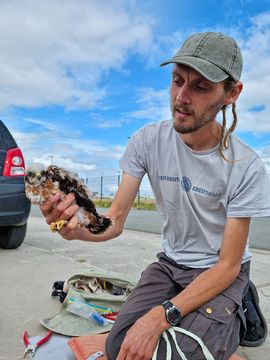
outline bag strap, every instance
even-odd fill
[[[188,360],[185,355],[182,351],[177,342],[176,336],[176,332],[179,332],[184,334],[192,338],[198,343],[201,348],[206,360],[214,360],[213,356],[212,355],[206,346],[203,342],[198,336],[187,330],[179,327],[172,327],[167,330],[163,332],[161,336],[158,344],[153,355],[152,360],[157,360],[157,354],[160,343],[161,337],[163,337],[165,341],[166,345],[166,360],[171,360],[172,358],[172,351],[170,342],[167,334],[168,332],[171,336],[174,342],[177,351],[182,360]]]

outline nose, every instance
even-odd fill
[[[176,101],[181,104],[190,104],[191,102],[190,91],[187,85],[188,84],[184,84],[184,85],[178,88],[176,96]]]

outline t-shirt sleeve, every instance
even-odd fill
[[[244,176],[239,183],[237,188],[228,205],[227,212],[227,217],[265,217],[270,216],[270,185],[269,176],[263,163],[261,159],[258,157],[251,163],[246,172]]]
[[[147,169],[144,151],[144,129],[142,128],[133,135],[129,141],[126,149],[119,162],[121,170],[133,176],[138,178],[142,178],[145,174]]]

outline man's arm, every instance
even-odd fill
[[[184,316],[218,295],[231,285],[238,275],[240,270],[242,257],[246,244],[249,230],[250,218],[228,218],[226,223],[223,240],[218,263],[214,266],[201,274],[195,279],[180,293],[172,299],[167,299],[180,308],[182,316]],[[128,332],[120,350],[117,360],[122,360],[133,356],[134,360],[142,355],[147,354],[141,358],[150,360],[159,338],[163,331],[170,327],[165,317],[165,312],[163,306],[159,305],[152,309],[135,323]],[[140,356],[134,355],[135,354],[140,354]]]
[[[141,179],[132,176],[126,173],[123,173],[122,180],[115,197],[109,210],[106,215],[112,220],[112,224],[104,233],[96,235],[92,234],[85,228],[78,227],[78,221],[75,214],[79,207],[74,202],[75,198],[73,194],[68,194],[64,200],[60,201],[60,196],[56,195],[48,199],[40,208],[48,224],[55,222],[61,219],[69,221],[68,224],[59,231],[60,235],[67,240],[71,240],[75,239],[89,241],[105,241],[117,237],[122,233],[124,224],[127,216],[138,192],[141,181]]]

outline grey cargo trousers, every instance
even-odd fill
[[[151,264],[144,271],[138,283],[127,300],[122,307],[115,323],[106,341],[106,352],[109,360],[116,359],[122,343],[129,328],[141,317],[152,308],[166,300],[170,299],[179,293],[200,274],[207,269],[198,269],[190,268],[176,264],[163,253],[158,254],[159,261]],[[239,275],[232,285],[221,294],[194,311],[185,316],[181,322],[181,327],[195,334],[201,338],[212,354],[215,360],[225,360],[229,358],[231,354],[235,352],[240,342],[240,328],[244,323],[244,316],[242,306],[242,299],[248,287],[250,262],[242,264]],[[203,360],[205,359],[197,342],[191,338],[185,335],[177,333],[176,335],[178,344],[189,360]],[[162,339],[158,352],[158,360],[164,360],[166,357],[166,346]],[[180,358],[173,346],[172,360],[176,360]]]

